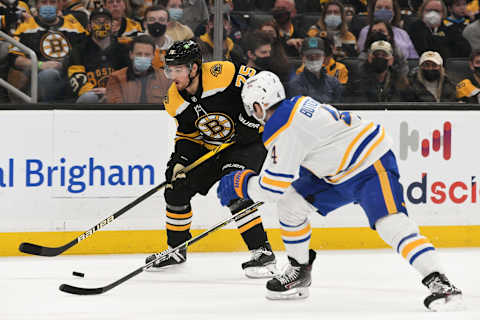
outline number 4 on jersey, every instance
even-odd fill
[[[272,149],[271,157],[273,162],[273,164],[277,164],[279,162],[277,161],[278,157],[276,151],[276,146],[274,145]]]

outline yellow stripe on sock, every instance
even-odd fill
[[[426,238],[421,238],[417,240],[416,240],[404,247],[404,248],[402,251],[402,255],[405,259],[411,251],[417,247],[429,242]]]
[[[257,218],[253,220],[239,228],[238,229],[240,233],[242,233],[261,223],[262,223],[261,217],[257,217]]]
[[[184,219],[192,217],[192,211],[188,212],[189,213],[184,213],[180,214],[174,213],[167,211],[166,213],[167,217],[177,219]]]
[[[177,226],[166,223],[166,227],[168,230],[175,231],[185,231],[190,229],[191,225],[191,223],[188,224],[183,226]]]
[[[281,235],[287,237],[295,237],[302,236],[310,232],[311,228],[310,224],[309,223],[306,227],[301,230],[295,231],[289,231],[282,229],[281,230]]]

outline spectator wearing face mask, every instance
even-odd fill
[[[125,67],[129,65],[128,49],[128,45],[119,42],[117,38],[112,36],[112,16],[110,12],[103,8],[98,8],[91,13],[88,28],[90,32],[90,36],[82,43],[74,46],[68,69],[69,82],[71,86],[78,103],[98,103],[103,101],[107,84],[109,77],[114,71]]]
[[[66,98],[65,94],[70,87],[67,80],[66,64],[72,53],[72,45],[83,42],[86,38],[88,33],[78,21],[73,16],[69,15],[63,17],[59,15],[59,6],[60,0],[36,0],[36,7],[37,15],[29,18],[19,25],[13,34],[21,43],[30,48],[36,53],[38,60],[38,89],[39,101],[44,102],[54,102],[60,99]],[[16,70],[22,70],[26,73],[32,69],[32,60],[28,57],[16,47],[12,47],[9,53],[10,65],[14,66]],[[28,80],[20,76],[15,77],[11,73],[8,80],[19,89],[24,88]]]
[[[334,77],[344,86],[348,83],[349,76],[347,67],[343,63],[336,61],[333,55],[333,45],[329,39],[322,37],[325,45],[325,57],[323,63],[323,67],[328,75]],[[305,64],[303,63],[296,71],[297,75],[301,73],[305,70]]]
[[[417,52],[421,54],[427,51],[436,51],[445,59],[456,57],[469,57],[471,50],[469,42],[458,32],[453,29],[449,29],[444,25],[442,20],[446,17],[447,9],[442,0],[425,0],[420,8],[418,13],[420,19],[410,25],[410,29],[408,31],[411,36]]]
[[[168,10],[163,6],[158,5],[147,8],[144,14],[143,24],[147,34],[151,36],[155,43],[155,52],[154,57],[152,61],[152,65],[155,69],[164,68],[164,58],[165,54],[168,49],[174,42],[174,40],[166,34],[167,25],[169,21],[169,17]]]
[[[443,67],[443,60],[438,52],[430,51],[426,51],[421,56],[419,60],[419,66],[416,71],[411,74],[409,78],[410,85],[406,92],[404,95],[404,100],[414,102],[452,102],[457,101],[455,85],[447,76]]]
[[[316,100],[323,103],[330,103],[342,101],[343,88],[339,81],[334,77],[328,75],[323,67],[323,63],[326,55],[326,45],[323,39],[316,37],[309,37],[304,40],[302,47],[302,56],[305,66],[305,70],[293,78],[288,84],[287,88],[288,96],[295,96],[299,95],[304,96],[310,96]]]
[[[131,41],[131,48],[129,53],[130,61],[130,65],[111,74],[106,89],[106,99],[107,103],[149,103],[156,104],[163,106],[164,99],[167,91],[171,83],[166,77],[162,69],[156,70],[152,67],[152,61],[155,51],[155,43],[149,35],[140,35]]]
[[[400,7],[397,0],[374,0],[369,3],[369,10],[368,21],[369,25],[365,26],[361,31],[358,40],[358,48],[360,52],[364,50],[365,40],[370,27],[374,20],[387,22],[391,24],[393,29],[395,46],[402,52],[406,59],[418,59],[418,54],[409,35],[405,30],[401,29],[401,18]]]
[[[272,69],[272,44],[273,40],[268,33],[258,30],[246,35],[244,43],[244,48],[246,52],[248,60],[247,66],[256,68],[257,69],[265,70],[274,72]]]
[[[402,91],[408,87],[408,81],[406,77],[402,75],[392,68],[394,61],[393,49],[390,43],[386,41],[380,40],[372,43],[369,49],[368,57],[361,67],[361,72],[360,76],[350,83],[347,91],[346,100],[350,102],[379,102],[402,101]]]
[[[279,38],[279,33],[278,26],[274,20],[265,23],[258,29],[268,34],[272,39],[272,50],[271,54],[272,60],[272,68],[275,72],[280,78],[285,87],[290,79],[295,76],[295,70],[291,65],[286,55],[285,50]]]
[[[340,59],[344,57],[357,57],[357,45],[355,36],[348,30],[348,26],[345,17],[344,7],[341,3],[335,0],[331,0],[325,4],[325,7],[320,18],[315,25],[311,26],[307,33],[308,37],[314,37],[318,36],[322,33],[326,35],[332,42],[334,44],[333,55],[335,59]]]
[[[272,14],[278,26],[279,32],[279,38],[288,57],[297,57],[300,55],[300,51],[306,32],[301,28],[301,24],[298,19],[294,19],[296,14],[295,7],[295,0],[276,0],[272,10]]]
[[[167,35],[175,41],[188,40],[193,38],[194,36],[192,29],[186,25],[179,22],[183,19],[184,9],[182,0],[168,0],[166,7],[168,10],[170,20],[167,27]]]
[[[470,56],[469,61],[469,66],[472,73],[465,79],[459,82],[456,87],[456,95],[459,100],[463,102],[470,103],[480,104],[480,50],[474,50]]]
[[[394,35],[391,25],[387,22],[378,20],[375,20],[370,27],[366,39],[365,45],[365,49],[359,54],[358,58],[363,60],[367,60],[369,53],[369,49],[372,43],[376,41],[383,40],[388,42],[392,45],[394,61],[392,65],[392,68],[407,78],[409,72],[409,68],[407,60],[401,51],[395,46]]]

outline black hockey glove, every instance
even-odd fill
[[[167,183],[167,187],[173,188],[173,185],[179,183],[186,183],[186,173],[178,173],[182,170],[190,163],[190,160],[185,156],[178,153],[174,152],[171,157],[167,164],[167,169],[165,175]]]

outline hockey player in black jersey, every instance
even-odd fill
[[[105,90],[110,74],[115,71],[128,66],[130,62],[128,50],[128,44],[122,42],[117,38],[112,35],[112,15],[107,9],[101,8],[97,8],[91,13],[89,25],[90,35],[85,41],[73,49],[72,55],[68,69],[68,74],[71,87],[77,99],[77,103],[97,103],[101,102],[105,94]]]
[[[175,140],[175,150],[167,164],[166,179],[169,184],[165,189],[167,242],[169,247],[175,247],[191,238],[190,230],[192,218],[191,198],[197,194],[206,195],[211,187],[224,175],[239,168],[260,170],[267,152],[262,144],[260,135],[261,125],[253,118],[248,116],[243,107],[240,95],[241,89],[246,80],[257,73],[255,69],[243,65],[238,67],[231,62],[223,61],[203,63],[199,45],[192,40],[175,42],[167,52],[165,59],[167,76],[174,81],[167,93],[165,108],[178,124]],[[272,277],[275,272],[275,258],[264,230],[258,210],[237,221],[238,229],[252,255],[251,260],[241,264],[246,276],[255,278]],[[210,150],[230,140],[235,140],[234,144],[187,174],[176,176],[177,172],[191,163]],[[186,248],[171,255],[169,259],[153,266],[150,270],[181,263],[186,260]],[[229,203],[229,208],[233,214],[254,203],[248,199]],[[155,259],[153,255],[146,259],[147,263]]]

